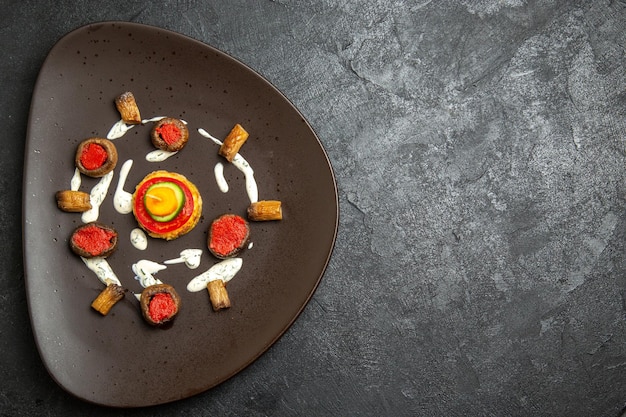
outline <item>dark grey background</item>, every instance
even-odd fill
[[[4,1],[0,16],[3,148],[0,154],[1,201],[0,306],[0,415],[265,416],[439,416],[528,415],[619,416],[626,405],[626,258],[625,253],[626,71],[626,1],[439,0],[213,1]],[[314,297],[293,327],[260,359],[228,382],[193,398],[149,409],[113,410],[88,405],[61,391],[47,374],[36,351],[28,319],[21,254],[21,182],[29,104],[37,73],[50,48],[66,33],[82,25],[104,20],[134,21],[170,29],[215,46],[252,67],[282,91],[309,120],[327,150],[337,176],[341,215],[337,244],[327,271]]]

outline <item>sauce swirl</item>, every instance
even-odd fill
[[[131,124],[127,124],[121,119],[113,125],[109,131],[106,137],[110,140],[114,140],[122,137],[129,130],[136,126]]]
[[[105,285],[109,285],[109,283],[114,283],[121,286],[121,283],[116,275],[106,260],[106,259],[99,257],[87,258],[81,257],[81,258],[85,264],[91,271],[95,273],[98,279]]]
[[[200,260],[203,252],[201,249],[186,249],[181,252],[179,257],[174,259],[164,261],[165,264],[171,264],[184,263],[190,269],[194,269],[198,268],[200,264]]]
[[[125,161],[120,170],[118,182],[114,196],[114,207],[118,213],[123,214],[127,214],[132,212],[132,194],[128,192],[124,191],[123,186],[124,187],[127,177],[133,164],[133,159],[128,159],[130,160]]]
[[[243,262],[242,258],[230,258],[219,262],[203,273],[195,277],[188,283],[187,288],[188,292],[197,292],[206,289],[208,282],[215,280],[220,279],[226,283],[229,281],[238,273],[242,266]]]
[[[110,185],[112,180],[114,171],[110,171],[110,172],[103,176],[97,184],[92,188],[90,195],[90,200],[92,208],[87,211],[83,213],[81,218],[83,223],[87,223],[92,222],[97,220],[99,216],[99,209],[107,194]]]

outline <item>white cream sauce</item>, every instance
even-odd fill
[[[250,202],[253,203],[258,201],[258,188],[254,176],[254,171],[250,165],[241,154],[237,153],[233,159],[232,164],[240,171],[244,174],[246,186],[246,189]],[[209,134],[206,130],[199,128],[198,131],[201,135],[211,140],[217,145],[221,146],[223,142]]]
[[[167,117],[165,116],[158,116],[148,119],[144,119],[142,120],[142,124],[146,124],[150,122],[157,122]],[[186,121],[182,119],[177,119],[180,120],[183,124],[187,125],[188,124],[187,121]]]
[[[114,140],[122,137],[128,130],[132,129],[136,125],[124,123],[123,119],[121,119],[112,126],[107,135],[107,139]]]
[[[124,191],[123,186],[124,187],[127,177],[133,164],[133,159],[128,159],[130,160],[125,161],[120,170],[118,182],[116,190],[114,194],[114,207],[117,212],[121,214],[127,214],[132,212],[132,194],[128,192]]]
[[[149,286],[159,284],[163,282],[153,276],[157,273],[167,268],[166,266],[152,261],[143,259],[132,265],[132,270],[135,274],[135,279],[145,288]]]
[[[258,188],[256,182],[254,178],[254,171],[246,160],[238,153],[237,153],[232,162],[245,176],[246,189],[250,202],[253,203],[258,202]]]
[[[212,140],[213,142],[219,146],[223,145],[222,144],[222,142],[218,139],[209,134],[207,131],[202,128],[198,128],[198,132],[203,136],[207,138]]]
[[[130,239],[131,243],[136,249],[141,250],[146,250],[148,245],[148,241],[145,232],[139,228],[134,228],[130,233]]]
[[[121,286],[121,283],[116,275],[108,263],[105,259],[101,257],[87,258],[81,257],[81,258],[85,264],[91,271],[95,273],[99,280],[105,285],[109,285],[110,283],[114,283]]]
[[[214,173],[215,177],[218,187],[222,193],[227,193],[229,189],[229,186],[224,176],[224,165],[220,162],[219,162],[215,165],[214,169]]]
[[[184,263],[190,269],[195,269],[199,267],[201,258],[203,251],[200,249],[186,249],[181,252],[179,257],[174,259],[164,261],[164,264],[173,264]]]
[[[80,189],[81,183],[81,174],[78,168],[75,168],[75,171],[73,176],[70,182],[70,190],[73,191],[77,191]]]
[[[83,213],[81,218],[83,223],[87,223],[92,222],[97,220],[99,216],[99,209],[106,196],[115,171],[111,171],[103,176],[97,184],[92,188],[90,195],[90,200],[92,208],[87,211]]]
[[[145,159],[149,162],[160,162],[164,161],[170,157],[175,155],[179,152],[177,151],[173,152],[165,151],[160,149],[156,149],[156,150],[150,152],[146,155]]]
[[[218,279],[220,279],[226,283],[232,279],[242,267],[243,262],[242,258],[229,258],[214,265],[208,270],[192,279],[187,286],[187,290],[191,292],[197,292],[206,289],[208,282]]]
[[[142,124],[146,124],[152,122],[156,122],[161,120],[165,118],[165,116],[159,116],[148,119],[144,119],[142,120]]]

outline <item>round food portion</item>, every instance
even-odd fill
[[[173,182],[158,182],[148,187],[144,196],[144,205],[148,213],[152,219],[161,222],[165,222],[170,221],[175,218],[183,207],[186,201],[185,192],[179,185]]]
[[[199,221],[202,209],[202,200],[197,187],[184,176],[177,173],[160,170],[148,174],[136,187],[133,197],[133,213],[140,227],[151,237],[169,240],[175,239],[191,231]]]
[[[73,252],[80,256],[85,258],[100,257],[106,258],[116,250],[118,239],[118,234],[113,228],[98,222],[91,222],[76,228],[72,234],[70,240],[70,246]]]
[[[187,143],[189,136],[188,128],[185,123],[178,119],[166,117],[158,121],[153,128],[150,135],[151,140],[154,146],[159,149],[170,152],[175,152],[181,150]]]
[[[215,219],[211,224],[209,229],[207,246],[211,253],[219,259],[224,259],[236,256],[245,247],[249,240],[250,232],[249,224],[243,217],[233,214],[224,214]]]
[[[156,284],[145,288],[141,293],[140,302],[140,306],[143,317],[150,324],[156,326],[162,325],[172,320],[179,312],[181,301],[180,297],[174,288],[167,284]]]
[[[115,145],[110,140],[103,138],[95,138],[89,138],[81,142],[78,146],[75,157],[75,163],[80,172],[88,176],[96,178],[102,177],[114,169],[118,160],[118,155]]]

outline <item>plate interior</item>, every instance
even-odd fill
[[[33,96],[28,128],[24,180],[24,249],[27,295],[34,335],[44,364],[55,381],[72,394],[87,401],[117,407],[136,407],[170,402],[202,392],[231,377],[267,350],[297,317],[314,292],[328,263],[337,232],[338,207],[335,179],[325,151],[306,120],[279,91],[242,63],[207,45],[167,30],[131,23],[109,22],[82,27],[68,34],[53,47],[40,72]],[[92,136],[104,137],[119,117],[113,98],[126,91],[133,91],[143,118],[166,116],[181,118],[189,124],[189,144],[177,155],[161,163],[146,162],[145,155],[153,149],[149,139],[150,124],[133,128],[115,142],[120,159],[98,220],[115,227],[121,237],[118,249],[108,260],[128,293],[105,318],[91,310],[90,303],[104,287],[69,248],[68,239],[73,229],[82,223],[80,214],[62,212],[56,207],[55,192],[69,188],[74,169],[74,153],[79,141]],[[228,285],[232,308],[213,313],[207,292],[187,293],[186,282],[218,261],[206,251],[207,228],[213,218],[227,212],[243,215],[249,203],[242,174],[228,163],[224,170],[231,189],[225,194],[218,189],[213,172],[216,163],[224,160],[217,155],[217,146],[197,133],[199,127],[222,139],[236,122],[242,124],[251,134],[241,152],[254,169],[260,198],[282,200],[285,218],[279,222],[251,223],[252,248],[242,252],[243,268]],[[145,252],[131,246],[129,232],[137,226],[132,215],[118,215],[111,203],[122,163],[130,158],[134,161],[125,189],[129,192],[147,173],[161,168],[183,174],[197,186],[203,198],[203,215],[196,229],[171,243],[151,238]],[[143,320],[133,294],[142,290],[130,267],[141,258],[159,262],[175,258],[185,248],[203,248],[201,266],[194,271],[179,263],[159,272],[156,277],[176,287],[182,298],[182,310],[170,328],[150,328]],[[98,181],[82,176],[81,190],[88,192]]]

